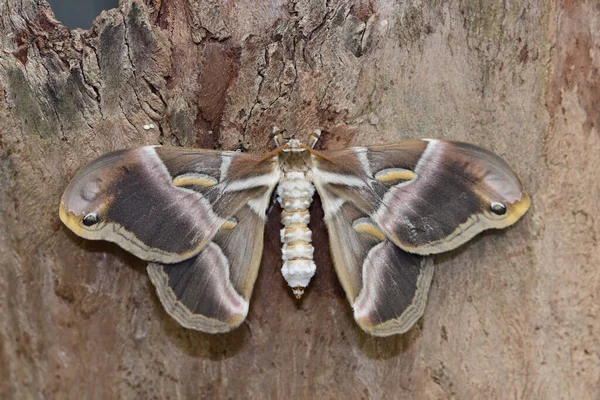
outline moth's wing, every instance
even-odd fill
[[[156,289],[158,296],[166,311],[179,323],[185,327],[211,333],[227,332],[241,324],[247,315],[250,298],[260,263],[263,246],[263,237],[265,221],[247,204],[237,211],[230,219],[230,223],[222,227],[207,245],[196,256],[176,264],[160,264],[152,263],[148,265],[149,276]]]
[[[518,179],[503,160],[488,151],[463,143],[415,140],[390,145],[356,148],[321,154],[313,151],[312,178],[323,204],[335,268],[352,306],[356,320],[363,329],[375,335],[382,336],[406,332],[423,313],[433,272],[432,263],[418,255],[436,253],[452,249],[465,242],[484,229],[505,227],[515,222],[525,213],[529,205],[529,199]],[[496,202],[505,206],[505,214],[496,215],[491,208]]]
[[[353,308],[356,321],[362,329],[375,336],[385,336],[407,332],[423,314],[433,273],[433,265],[430,259],[405,252],[391,242],[370,218],[353,204],[345,201],[321,187],[319,193],[324,207],[330,211],[325,218],[329,234],[331,251],[337,275]]]
[[[141,258],[150,261],[148,271],[161,302],[169,314],[183,326],[211,333],[230,331],[245,319],[262,252],[265,212],[280,174],[276,156],[263,159],[239,153],[176,148],[144,147],[109,154],[98,159],[81,170],[68,187],[61,201],[60,216],[67,226],[82,237],[112,241]],[[98,223],[88,226],[84,223],[91,212],[97,215]]]
[[[315,164],[314,176],[322,176],[321,184],[337,196],[355,204],[372,219],[391,241],[406,251],[424,255],[449,251],[461,245],[483,230],[494,228],[503,228],[516,222],[529,208],[530,200],[521,182],[503,159],[491,152],[466,143],[431,140],[411,140],[389,145],[373,146],[366,148],[352,148],[336,152],[325,153],[326,158],[314,154]]]
[[[100,157],[80,170],[70,183],[62,197],[59,212],[62,221],[75,233],[87,239],[112,241],[142,259],[153,262],[174,263],[188,259],[197,254],[240,208],[247,204],[250,208],[263,217],[273,188],[279,180],[279,170],[276,157],[262,159],[242,153],[148,146],[134,149],[114,152]]]

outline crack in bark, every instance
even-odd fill
[[[59,115],[59,113],[57,109],[56,108],[56,102],[52,102],[48,104],[51,108],[59,125],[60,130],[60,134],[61,140],[64,140],[66,137],[64,129],[64,126]],[[54,82],[50,82],[50,77],[52,77],[53,76],[43,61],[39,63],[44,69],[45,70],[47,75],[46,80],[46,84],[50,88],[52,84],[56,83]]]
[[[166,110],[167,107],[167,103],[164,99],[160,90],[155,87],[153,83],[148,80],[144,75],[143,77],[142,77],[147,84],[151,92],[158,97],[161,101]],[[154,108],[148,103],[149,107],[153,109],[158,114],[160,114],[160,111]]]
[[[136,74],[136,68],[132,58],[131,53],[128,36],[129,32],[129,28],[127,22],[127,17],[123,8],[120,9],[123,20],[123,22],[125,29],[123,39],[126,50],[126,54],[128,59],[131,66],[131,72],[134,79],[134,83],[128,81],[128,84],[131,88],[136,97],[140,110],[144,111],[142,106],[142,102],[137,91],[137,85],[133,84],[138,82],[138,78]],[[122,111],[124,111],[120,101],[119,104]],[[121,101],[123,99],[119,96]],[[124,115],[126,118],[128,117]]]
[[[140,80],[137,74],[135,64],[131,52],[129,41],[130,28],[127,22],[128,15],[125,15],[125,11],[122,7],[120,11],[125,29],[123,39],[126,50],[126,54],[130,65],[131,65],[131,72],[133,76],[133,82],[127,82],[135,95],[140,111],[144,113],[146,118],[151,121],[158,122],[158,120],[150,115],[145,109],[144,104],[160,115],[161,113],[153,108],[150,103],[141,99],[137,89]],[[131,125],[137,130],[138,130],[127,115],[125,115],[123,107],[121,103],[123,100],[121,96],[119,96],[119,106],[124,116]],[[142,72],[142,78],[149,86],[150,91],[153,92],[151,84],[143,75],[143,70]],[[159,96],[159,97],[164,104],[164,100]]]
[[[269,47],[266,47],[264,51],[265,63],[265,67],[258,67],[257,73],[260,78],[260,82],[258,84],[257,93],[255,97],[254,104],[250,108],[247,119],[242,132],[242,140],[245,141],[248,128],[251,121],[252,116],[256,107],[259,107],[260,101],[260,96],[263,84],[265,80],[265,72],[267,65],[268,56],[267,52]]]
[[[96,96],[97,107],[100,114],[102,120],[106,119],[105,118],[104,113],[102,105],[102,99],[101,90],[102,85],[99,84],[98,87],[92,82],[88,80],[88,68],[85,68],[84,61],[86,54],[94,57],[94,66],[100,69],[99,65],[100,65],[98,57],[98,50],[91,41],[82,44],[91,50],[87,53],[85,51],[85,47],[84,48],[82,57],[80,63],[82,73],[83,81],[92,89]]]

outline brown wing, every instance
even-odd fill
[[[190,149],[149,147],[114,152],[103,156],[84,167],[73,179],[62,196],[59,212],[62,221],[77,234],[87,239],[112,241],[143,260],[166,263],[174,263],[188,259],[200,251],[230,217],[246,204],[255,205],[254,210],[263,218],[270,193],[280,178],[276,157],[261,161],[257,157],[235,152],[222,152]]]
[[[231,217],[228,224],[222,227],[198,255],[177,264],[149,264],[148,269],[149,276],[166,311],[183,326],[210,333],[226,332],[236,327],[243,322],[248,311],[249,302],[260,264],[263,247],[264,219],[257,215],[251,206],[245,205]]]
[[[331,180],[323,183],[333,188],[339,196],[346,198],[367,213],[395,244],[407,251],[423,255],[442,252],[454,249],[485,229],[506,227],[516,222],[529,208],[530,200],[520,181],[503,159],[488,151],[466,143],[431,140],[412,140],[395,144],[343,150],[338,152],[326,153],[327,159],[316,157],[316,177],[323,170],[331,175]],[[354,186],[344,186],[343,182],[349,179],[356,181]]]
[[[326,217],[332,255],[336,271],[354,311],[354,317],[361,328],[374,336],[385,336],[407,332],[423,314],[433,273],[433,265],[430,259],[405,252],[384,236],[372,220],[350,202],[343,202],[335,213]],[[319,193],[325,208],[338,200],[324,191]]]
[[[276,156],[265,159],[239,153],[176,148],[143,147],[108,154],[94,161],[80,171],[65,191],[60,204],[60,217],[69,228],[84,238],[111,241],[150,263],[147,270],[166,311],[183,326],[212,333],[229,331],[244,321],[262,253],[265,213],[273,189],[279,180],[279,169]]]
[[[419,319],[424,310],[428,291],[433,274],[433,265],[420,256],[454,249],[485,229],[505,227],[517,221],[529,208],[529,199],[518,179],[505,162],[496,155],[480,148],[462,143],[427,140],[413,140],[390,145],[356,148],[327,153],[322,156],[314,151],[312,177],[323,204],[335,267],[348,298],[353,307],[356,320],[363,329],[374,335],[383,336],[405,332]]]

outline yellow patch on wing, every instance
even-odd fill
[[[358,220],[353,224],[353,228],[357,233],[362,234],[366,234],[382,242],[386,238],[383,232],[370,222],[362,221]]]
[[[531,202],[530,198],[527,193],[523,192],[523,199],[518,202],[511,205],[509,209],[510,214],[507,218],[507,225],[511,225],[519,219],[526,213],[530,206]]]
[[[72,213],[67,212],[64,207],[62,201],[59,207],[59,216],[61,221],[71,230],[76,234],[81,237],[87,238],[89,236],[86,231],[82,228],[81,223],[81,218]]]
[[[173,179],[173,184],[178,187],[189,186],[197,186],[208,187],[216,185],[218,183],[217,179],[211,176],[203,174],[195,173],[187,173],[178,176]]]
[[[399,168],[391,168],[385,169],[380,171],[375,174],[375,179],[384,183],[390,183],[388,184],[396,183],[400,181],[405,181],[413,179],[415,177],[415,173],[410,170]]]
[[[235,219],[231,218],[229,219],[223,223],[219,229],[222,230],[231,230],[235,228],[237,224],[237,222]]]

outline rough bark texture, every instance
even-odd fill
[[[600,6],[594,1],[386,1],[124,0],[120,8],[101,13],[89,31],[69,31],[54,19],[47,3],[41,0],[0,0],[0,398],[262,398],[392,398],[600,398],[600,224],[598,214],[600,194]],[[491,149],[506,158],[522,178],[534,200],[530,212],[512,229],[484,234],[459,250],[436,258],[436,272],[424,318],[406,335],[381,339],[369,337],[358,328],[331,266],[322,214],[316,207],[313,225],[319,271],[300,304],[295,301],[280,275],[279,213],[275,210],[267,227],[266,248],[247,323],[228,335],[210,335],[186,330],[173,321],[161,307],[148,280],[143,263],[111,244],[81,240],[58,222],[58,198],[78,168],[106,151],[144,144],[163,144],[264,152],[273,148],[268,134],[274,124],[305,138],[315,127],[326,131],[321,148],[364,145],[415,137],[433,137],[468,141]]]

